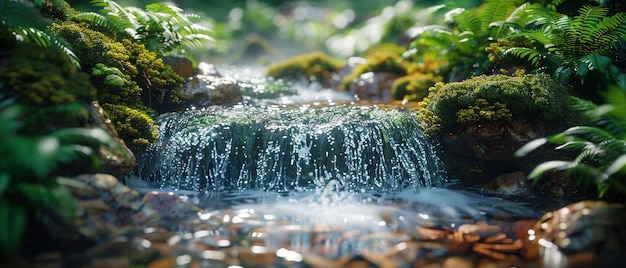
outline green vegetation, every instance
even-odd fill
[[[153,52],[149,51],[141,44],[133,42],[129,39],[123,39],[118,42],[102,33],[73,22],[64,22],[53,25],[53,29],[72,44],[83,64],[83,69],[91,74],[91,81],[98,91],[98,100],[115,125],[125,125],[123,129],[118,129],[118,134],[136,154],[140,153],[147,145],[156,139],[150,116],[153,108],[164,113],[168,104],[180,102],[181,91],[183,80]],[[113,111],[109,109],[113,106],[106,104],[122,105],[128,107],[122,111],[132,110],[135,115],[133,120],[127,120],[119,110]],[[140,133],[146,136],[136,136]],[[98,51],[107,51],[102,54]],[[141,112],[142,116],[135,114]]]
[[[397,100],[420,101],[427,97],[429,92],[429,88],[433,86],[438,82],[442,82],[442,78],[440,76],[436,76],[431,73],[416,73],[408,75],[396,79],[392,85],[391,89],[392,93],[392,97]]]
[[[568,89],[552,79],[548,74],[530,74],[513,77],[504,75],[479,76],[460,82],[444,83],[440,82],[430,89],[429,95],[420,102],[420,110],[418,117],[422,122],[422,127],[428,135],[434,136],[443,129],[452,128],[458,125],[478,123],[482,121],[509,120],[513,118],[540,119],[548,121],[555,120],[562,120],[567,117],[567,99],[569,95]]]
[[[64,217],[73,217],[74,201],[72,196],[66,188],[59,186],[57,179],[60,175],[69,176],[76,175],[81,172],[97,170],[99,164],[98,149],[101,144],[112,144],[112,139],[102,129],[66,128],[56,130],[47,134],[25,135],[21,118],[25,115],[33,112],[32,108],[16,105],[9,99],[4,99],[0,104],[0,154],[7,156],[0,163],[0,255],[15,253],[20,248],[28,221],[37,219],[41,212],[54,213]],[[67,168],[74,165],[77,161],[82,163],[83,169]]]
[[[443,23],[416,27],[412,31],[415,36],[405,56],[419,62],[425,55],[432,55],[449,64],[440,66],[439,73],[443,75],[446,81],[457,81],[465,78],[487,73],[491,71],[492,65],[485,50],[492,42],[523,30],[523,26],[529,18],[523,15],[532,5],[519,1],[501,0],[486,0],[483,5],[475,9],[455,8],[454,6],[444,5],[436,6],[435,9],[451,9],[443,15],[444,19]]]
[[[272,64],[266,69],[266,75],[276,78],[296,79],[296,80],[304,78],[311,82],[315,81],[327,86],[332,73],[336,71],[343,66],[342,62],[321,52],[314,52],[293,57],[284,61]]]
[[[198,15],[183,12],[183,10],[173,5],[161,3],[154,3],[146,5],[144,9],[122,6],[115,1],[107,0],[92,0],[92,5],[102,7],[100,13],[90,12],[81,12],[70,15],[71,19],[78,21],[86,21],[106,29],[111,36],[127,37],[145,46],[148,50],[156,53],[161,56],[168,55],[183,55],[194,61],[190,54],[195,50],[203,49],[213,41],[211,29],[207,21]]]
[[[31,44],[26,43],[18,45],[11,49],[11,57],[7,67],[0,74],[0,82],[6,86],[2,90],[6,94],[15,95],[18,100],[29,105],[38,106],[47,106],[71,103],[79,101],[89,102],[95,99],[95,90],[91,84],[88,75],[77,70],[60,50],[52,50],[44,48]]]
[[[577,181],[588,186],[595,186],[599,197],[603,197],[607,193],[616,194],[622,196],[626,195],[626,92],[621,88],[615,86],[603,95],[607,103],[599,106],[589,101],[583,99],[572,97],[571,101],[575,109],[583,113],[588,120],[589,125],[577,126],[572,127],[558,134],[532,141],[518,150],[517,156],[525,156],[530,152],[547,143],[559,145],[556,150],[564,150],[573,151],[578,154],[571,160],[555,160],[542,163],[533,170],[529,176],[537,181],[543,173],[553,170],[568,170]]]
[[[504,50],[503,54],[510,54],[520,58],[526,59],[541,71],[551,73],[558,80],[563,83],[571,83],[588,98],[597,99],[599,91],[606,89],[608,85],[617,83],[622,75],[620,71],[612,62],[610,57],[612,52],[620,48],[620,44],[626,40],[626,13],[620,12],[611,15],[608,8],[584,6],[578,10],[578,15],[572,17],[553,11],[542,9],[533,9],[530,15],[536,30],[527,30],[511,36],[510,39],[520,39],[525,40],[525,46],[517,46]]]

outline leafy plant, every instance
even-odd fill
[[[39,9],[43,5],[42,1],[35,1],[36,5],[32,1],[26,0],[4,0],[0,2],[0,26],[9,29],[12,33],[17,41],[33,43],[42,47],[49,47],[57,49],[65,53],[76,67],[80,67],[80,62],[78,58],[62,38],[58,36],[47,27],[51,24],[51,21],[45,17]]]
[[[58,184],[57,179],[60,174],[72,175],[70,170],[84,170],[72,168],[72,164],[79,160],[81,164],[89,163],[94,170],[99,165],[98,150],[100,144],[113,144],[111,139],[106,132],[100,129],[72,128],[59,129],[46,135],[25,135],[21,133],[23,124],[20,119],[21,115],[30,112],[25,107],[13,104],[11,100],[2,100],[0,104],[0,154],[7,156],[0,163],[0,253],[11,254],[20,249],[27,223],[36,218],[39,211],[51,211],[66,217],[71,217],[74,210],[72,197],[68,190]]]
[[[511,36],[511,38],[529,40],[532,44],[522,47],[518,46],[504,50],[504,54],[509,54],[527,60],[541,71],[551,73],[558,80],[563,83],[571,83],[574,77],[578,78],[577,87],[586,93],[590,97],[594,97],[598,90],[618,82],[620,73],[617,67],[612,64],[610,53],[617,50],[622,42],[626,41],[626,13],[622,12],[611,15],[609,8],[584,6],[578,10],[578,15],[571,17],[557,12],[544,9],[533,9],[533,22],[537,30],[527,30]]]
[[[100,14],[93,12],[83,12],[73,15],[72,19],[80,21],[89,21],[119,35],[126,35],[146,46],[147,49],[161,55],[178,55],[189,56],[191,51],[205,48],[207,44],[213,42],[212,33],[207,21],[198,15],[183,12],[183,10],[171,4],[157,3],[148,4],[142,9],[131,7],[124,7],[111,0],[91,0],[92,5],[102,7]]]
[[[434,11],[447,9],[451,9],[444,14],[444,25],[435,24],[418,27],[411,29],[414,36],[409,49],[405,56],[417,61],[426,55],[433,54],[449,63],[440,70],[440,74],[446,74],[445,80],[461,80],[465,78],[487,73],[490,69],[491,65],[485,48],[495,40],[506,37],[515,33],[521,32],[528,19],[524,12],[533,6],[529,4],[521,4],[521,1],[498,0],[486,0],[483,5],[474,10],[470,10],[462,8],[455,8],[449,5],[440,5],[435,7]]]
[[[538,180],[542,174],[552,170],[567,170],[581,183],[595,186],[599,197],[603,197],[611,188],[621,195],[626,195],[626,94],[621,87],[613,86],[603,95],[607,103],[602,105],[597,105],[590,101],[574,97],[571,97],[572,106],[583,114],[589,121],[590,125],[574,126],[558,134],[531,141],[516,152],[516,156],[524,156],[544,145],[549,143],[558,145],[557,150],[564,150],[573,151],[578,154],[571,160],[555,160],[545,162],[539,165],[530,173],[528,177]]]

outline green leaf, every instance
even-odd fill
[[[2,198],[5,192],[10,184],[11,180],[11,176],[7,173],[3,172],[1,173],[0,174],[0,199]]]
[[[532,141],[527,143],[520,148],[514,153],[515,157],[522,157],[542,146],[547,143],[547,139],[545,138],[539,138],[541,139],[536,139]]]
[[[604,172],[604,174],[608,177],[613,176],[614,174],[622,171],[626,165],[626,155],[621,155],[621,156],[611,163],[611,164]]]
[[[18,204],[8,203],[11,201],[0,199],[0,248],[4,249],[5,252],[14,253],[20,248],[23,235],[26,226],[27,212],[24,206]]]
[[[534,168],[528,176],[530,178],[536,179],[537,178],[542,174],[548,171],[556,169],[557,170],[563,170],[567,169],[572,166],[570,165],[573,164],[569,161],[549,161],[541,164]]]

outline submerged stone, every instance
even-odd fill
[[[345,191],[391,191],[414,187],[429,187],[443,184],[441,169],[432,144],[423,137],[413,113],[396,110],[383,110],[375,107],[343,106],[312,108],[305,106],[298,108],[256,107],[239,105],[230,108],[216,107],[164,115],[157,120],[161,130],[161,137],[139,158],[138,175],[144,180],[162,183],[160,187],[178,190],[206,191],[221,189],[258,189],[280,191],[288,191],[296,189],[313,189],[323,187],[328,180],[335,179]]]

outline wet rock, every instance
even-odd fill
[[[548,213],[538,220],[533,229],[529,231],[528,240],[531,244],[535,244],[534,248],[540,251],[544,250],[557,249],[561,252],[569,255],[582,252],[589,251],[606,254],[617,253],[623,255],[626,251],[626,210],[622,204],[611,204],[601,201],[581,201]]]
[[[89,115],[89,119],[91,126],[100,128],[106,131],[115,141],[119,145],[113,148],[101,144],[99,154],[101,161],[101,165],[99,173],[110,174],[119,178],[122,177],[131,171],[136,167],[136,160],[134,155],[130,149],[126,146],[124,142],[119,136],[111,120],[105,117],[102,108],[96,100],[86,106]]]
[[[72,179],[64,179],[59,182],[68,188],[76,201],[75,222],[58,223],[70,227],[65,230],[73,230],[74,233],[55,233],[66,239],[75,239],[78,235],[94,241],[105,238],[126,228],[136,228],[153,224],[159,221],[160,215],[142,200],[136,192],[124,185],[111,175],[104,174],[82,175]],[[52,226],[57,229],[60,226]]]
[[[537,138],[545,136],[546,132],[543,123],[535,123],[524,121],[514,121],[510,122],[485,122],[462,126],[450,131],[448,135],[443,135],[442,140],[447,149],[457,154],[476,158],[481,160],[494,161],[509,161],[513,160],[515,151],[525,144]]]
[[[240,88],[236,80],[227,77],[223,77],[206,75],[196,75],[187,79],[187,83],[183,91],[183,97],[187,102],[189,104],[198,107],[203,107],[213,105],[234,104],[242,101],[243,99]]]
[[[530,186],[527,178],[523,172],[514,172],[500,175],[494,180],[490,182],[483,187],[484,189],[496,191],[500,192],[504,194],[513,195],[530,195]]]
[[[351,86],[351,92],[355,95],[357,99],[367,101],[372,101],[376,102],[380,101],[385,102],[390,102],[394,100],[391,93],[391,88],[394,81],[402,75],[390,72],[368,72],[360,75],[353,82]]]
[[[557,171],[543,177],[539,180],[534,188],[537,191],[547,196],[548,196],[560,199],[571,199],[575,198],[579,195],[581,191],[572,179],[567,173],[567,171]]]
[[[194,73],[193,63],[188,59],[184,57],[170,56],[164,56],[163,59],[164,64],[170,66],[173,70],[175,72],[180,76],[184,78],[191,77]]]
[[[221,76],[214,64],[204,62],[200,62],[198,65],[198,67],[194,72],[194,74],[197,74],[211,76]]]
[[[144,197],[144,201],[161,214],[162,218],[161,226],[164,223],[180,224],[180,222],[185,221],[193,220],[198,218],[198,213],[202,213],[204,211],[193,204],[184,201],[181,197],[171,192],[157,192],[153,191],[148,193]]]
[[[346,65],[338,70],[331,74],[331,76],[329,80],[329,86],[332,88],[339,88],[340,85],[345,77],[348,76],[357,65],[363,64],[367,62],[367,59],[360,57],[351,57],[346,60]]]

